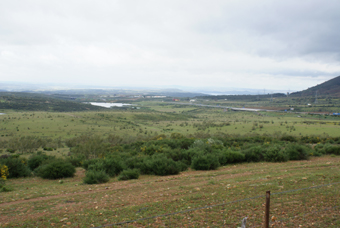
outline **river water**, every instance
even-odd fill
[[[118,103],[109,103],[93,102],[88,102],[92,105],[99,106],[107,108],[115,107],[119,107],[128,106],[132,104]]]

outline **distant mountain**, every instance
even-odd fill
[[[317,92],[318,95],[326,95],[336,97],[340,97],[340,76],[338,76],[334,78],[323,83],[307,89],[299,92],[292,93],[291,96],[315,96],[316,92]]]

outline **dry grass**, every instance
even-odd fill
[[[96,226],[186,210],[209,205],[213,205],[265,194],[268,189],[273,193],[331,183],[340,182],[340,157],[325,156],[307,161],[299,161],[283,163],[247,163],[222,167],[215,171],[188,171],[176,176],[141,176],[139,180],[134,180],[119,182],[113,178],[109,183],[98,185],[83,185],[84,169],[78,169],[75,178],[64,179],[64,183],[60,184],[57,180],[45,180],[38,178],[29,178],[9,180],[7,184],[15,189],[11,192],[1,193],[0,198],[0,225],[6,227],[59,227],[64,225],[70,227],[85,227]],[[306,190],[272,196],[271,209],[271,216],[275,216],[272,223],[273,227],[297,227],[297,224],[306,227],[340,227],[339,216],[339,208],[330,208],[339,205],[339,185],[333,185],[311,190]],[[265,198],[261,197],[256,199],[165,217],[129,224],[124,227],[143,227],[150,223],[152,227],[223,227],[239,227],[242,218],[248,216],[248,224],[258,227],[262,223]]]

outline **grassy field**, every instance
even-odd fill
[[[57,138],[68,138],[80,135],[85,133],[98,134],[116,134],[122,136],[131,135],[135,136],[140,135],[145,135],[149,136],[161,134],[170,134],[174,132],[185,134],[194,134],[198,132],[203,132],[211,134],[222,132],[230,134],[242,134],[257,133],[261,134],[288,133],[294,135],[307,135],[340,136],[340,122],[339,118],[327,116],[314,116],[306,114],[287,113],[279,112],[263,112],[259,113],[247,112],[239,112],[225,111],[220,108],[197,107],[191,106],[147,102],[141,104],[144,109],[138,110],[127,109],[123,110],[117,109],[98,112],[91,111],[87,112],[56,113],[48,112],[16,112],[5,110],[6,114],[0,116],[1,139],[8,139],[9,137],[30,135]]]
[[[296,227],[300,225],[304,227],[339,227],[339,184],[327,186],[321,188],[299,191],[277,195],[273,194],[284,191],[340,182],[340,157],[325,156],[320,158],[313,158],[307,161],[302,161],[282,163],[246,163],[222,167],[214,171],[187,171],[175,176],[158,177],[154,176],[141,176],[140,180],[120,181],[112,178],[109,183],[91,186],[82,184],[84,169],[78,168],[75,178],[64,179],[64,183],[60,184],[58,180],[45,180],[38,178],[22,178],[9,180],[8,184],[14,188],[13,192],[1,193],[0,198],[1,211],[0,222],[1,227],[60,227],[64,225],[70,227],[91,227],[175,212],[262,195],[268,190],[272,192],[271,203],[271,214],[273,227]],[[235,227],[239,226],[243,217],[248,217],[248,223],[258,227],[262,224],[265,198],[261,197],[254,199],[166,217],[133,223],[122,227],[143,227],[150,223],[152,227],[223,227]]]
[[[190,169],[173,176],[157,176],[141,175],[138,180],[122,181],[112,177],[108,183],[97,185],[83,185],[85,170],[77,167],[76,177],[63,179],[63,184],[57,180],[47,180],[36,177],[9,179],[6,184],[14,190],[9,192],[0,192],[0,227],[93,227],[157,215],[178,212],[206,206],[227,203],[232,201],[264,195],[268,189],[273,193],[340,182],[340,156],[328,155],[320,157],[313,157],[304,161],[291,161],[284,163],[244,163],[225,166],[213,171],[194,171]],[[118,108],[102,111],[70,112],[20,112],[9,110],[0,110],[7,115],[0,115],[0,142],[23,136],[36,136],[56,139],[60,138],[64,146],[47,153],[59,157],[66,157],[70,150],[63,142],[68,139],[85,134],[105,136],[112,134],[125,138],[132,137],[150,137],[163,134],[169,137],[173,132],[193,136],[203,134],[213,136],[220,133],[239,135],[265,134],[270,136],[281,135],[336,137],[340,137],[340,119],[336,117],[285,112],[241,112],[225,111],[221,108],[213,108],[171,104],[164,102],[142,101],[137,104],[142,109]],[[339,183],[314,189],[309,189],[281,194],[272,195],[271,214],[273,227],[340,227],[339,210]],[[258,227],[262,225],[265,198],[259,197],[254,199],[158,218],[128,224],[123,227],[145,227],[150,223],[152,227],[239,227],[243,217],[248,217],[248,224]],[[9,154],[4,147],[0,155]],[[256,107],[255,102],[250,102],[248,107]],[[234,105],[243,106],[242,102],[236,101]],[[203,101],[210,105],[218,102]],[[235,101],[225,101],[220,104],[232,103]],[[22,157],[28,158],[31,154],[26,153]],[[265,106],[259,102],[258,106]]]

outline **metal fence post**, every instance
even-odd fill
[[[269,221],[270,205],[270,191],[266,191],[266,198],[265,213],[265,226],[263,227],[268,228],[269,228]]]

